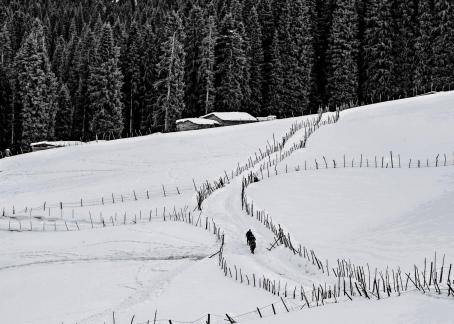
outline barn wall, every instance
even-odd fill
[[[187,121],[182,123],[177,124],[177,131],[186,131],[202,129],[215,127],[213,126],[215,125],[200,125],[192,123],[192,122]]]

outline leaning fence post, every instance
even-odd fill
[[[289,310],[286,304],[285,303],[283,298],[281,296],[281,300],[287,312],[289,312]]]
[[[231,324],[236,323],[233,319],[234,318],[232,318],[227,314],[226,313],[227,321],[229,321]]]

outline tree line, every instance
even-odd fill
[[[12,0],[0,0],[0,148],[26,148],[31,142],[43,140],[89,140],[105,134],[116,137],[160,131],[173,131],[177,118],[198,116],[214,111],[245,111],[257,116],[275,115],[285,117],[314,112],[322,105],[334,109],[339,106],[383,101],[394,97],[406,97],[433,89],[449,89],[454,79],[454,5],[448,0],[150,0]]]

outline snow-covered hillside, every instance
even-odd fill
[[[306,246],[333,265],[341,258],[379,270],[400,268],[405,272],[437,254],[439,269],[444,254],[446,269],[454,260],[453,225],[454,189],[453,142],[451,134],[454,127],[454,93],[449,92],[362,107],[341,112],[339,121],[333,125],[333,114],[324,114],[304,148],[299,146],[308,130],[303,128],[285,140],[282,149],[264,158],[261,154],[283,138],[295,124],[316,125],[319,116],[309,116],[254,124],[181,133],[165,134],[44,151],[0,160],[0,205],[6,214],[0,218],[0,315],[6,323],[113,323],[140,323],[153,322],[155,316],[163,321],[206,323],[209,313],[211,323],[225,323],[227,313],[240,323],[300,323],[304,321],[354,323],[374,322],[401,323],[450,322],[453,297],[444,292],[436,298],[413,291],[381,301],[340,298],[338,303],[308,310],[298,292],[336,284],[338,279],[321,271],[311,262],[281,245],[268,250],[277,237],[254,217],[247,216],[241,202],[242,176],[253,170],[261,180],[246,187],[246,195],[256,210],[264,210],[291,235],[294,244]],[[207,197],[200,213],[196,208],[195,188],[222,177],[226,184]],[[245,241],[245,233],[251,227],[258,242],[256,254],[251,255]],[[211,234],[214,230],[224,237],[222,266],[216,254],[222,241]],[[278,287],[279,296],[262,288],[267,279]],[[248,171],[237,177],[238,166],[249,162]],[[185,221],[174,221],[178,214]],[[388,313],[386,319],[377,315]]]

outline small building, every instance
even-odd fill
[[[274,115],[270,115],[266,117],[257,117],[257,118],[259,122],[270,121],[275,120],[278,118]]]
[[[218,122],[213,120],[200,118],[188,118],[186,119],[181,119],[176,121],[176,125],[177,131],[185,131],[203,129],[221,126]]]
[[[43,141],[41,142],[31,143],[30,146],[33,152],[44,150],[70,146],[76,146],[84,144],[83,142],[75,141]]]
[[[200,118],[212,120],[217,122],[223,126],[239,125],[242,124],[258,122],[257,118],[254,117],[248,113],[244,112],[214,112],[203,116]]]

